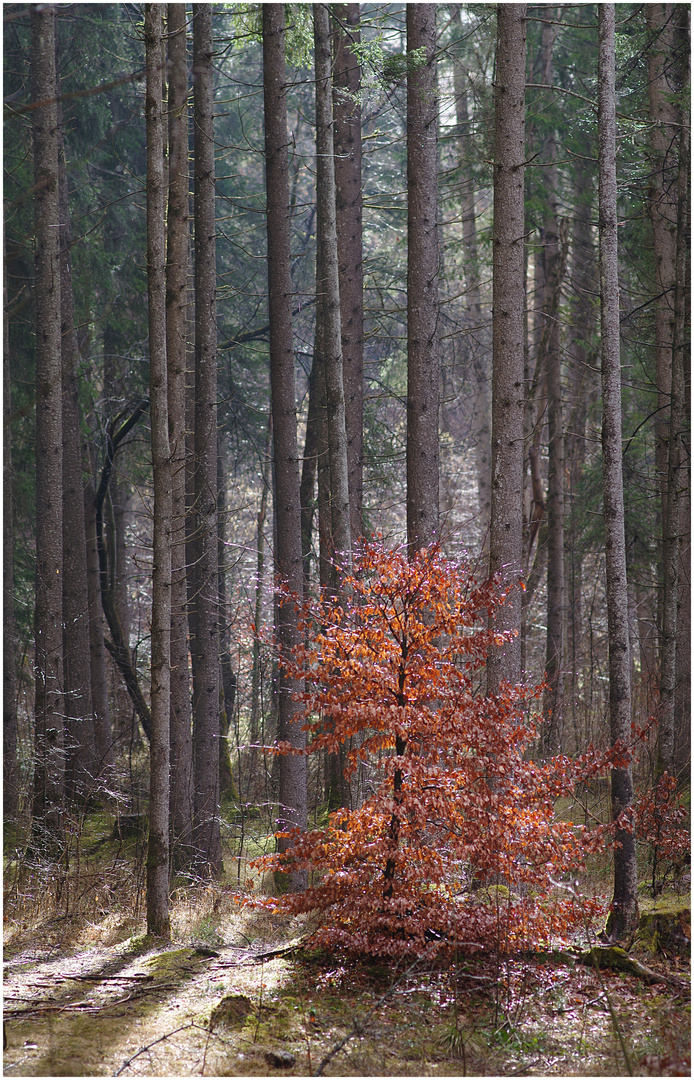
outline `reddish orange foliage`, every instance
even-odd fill
[[[477,948],[499,943],[502,949],[532,944],[580,923],[597,905],[577,902],[568,892],[557,896],[551,881],[580,867],[587,852],[605,844],[604,833],[557,819],[554,801],[571,791],[575,782],[604,769],[608,758],[591,752],[574,761],[562,756],[543,764],[523,758],[536,732],[529,710],[540,689],[505,686],[497,697],[484,694],[481,677],[489,647],[504,640],[485,629],[486,619],[503,599],[494,583],[476,584],[467,564],[447,561],[436,546],[411,557],[375,543],[364,546],[354,563],[354,573],[344,581],[347,607],[326,596],[303,609],[308,643],[283,661],[291,676],[306,681],[302,699],[310,752],[349,746],[346,769],[352,775],[360,762],[368,762],[371,794],[359,809],[334,812],[325,828],[287,834],[294,840],[289,851],[260,859],[257,865],[275,871],[298,865],[313,871],[314,883],[306,892],[272,901],[293,912],[320,910],[326,919],[316,938],[361,952],[393,955],[418,950],[431,940]]]

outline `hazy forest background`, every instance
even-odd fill
[[[638,924],[637,894],[656,896],[680,879],[685,867],[690,759],[689,5],[149,4],[4,5],[4,808],[7,912],[108,910],[117,901],[146,914],[150,933],[169,935],[171,898],[215,880],[242,897],[254,876],[296,911],[318,909],[343,943],[385,955],[399,951],[383,941],[445,941],[462,905],[497,912],[501,895],[521,920],[505,946],[535,939],[530,886],[556,902],[554,875],[596,873],[580,880],[612,938],[623,940]],[[409,668],[404,631],[389,690],[374,646],[367,678],[347,660],[368,643],[378,617],[408,620],[422,668]],[[427,874],[447,893],[451,921],[435,930]],[[472,760],[486,761],[477,807],[460,801]],[[381,899],[360,909],[338,884],[345,873]],[[111,870],[86,870],[100,842],[116,853]],[[605,830],[600,874],[586,837],[594,825]],[[291,827],[327,830],[296,854]],[[413,885],[404,869],[410,855],[423,870]],[[423,841],[407,831],[420,811]],[[504,818],[504,791],[519,816]],[[355,629],[346,645],[339,619]]]

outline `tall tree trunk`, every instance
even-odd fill
[[[690,147],[689,116],[684,108],[681,112],[678,142],[679,159],[677,193],[677,226],[672,354],[671,367],[667,491],[664,536],[663,578],[664,586],[657,772],[675,775],[675,703],[677,680],[677,653],[688,645],[686,639],[680,640],[681,625],[678,616],[681,589],[680,574],[682,536],[686,531],[684,512],[689,477],[687,467],[688,457],[685,391],[685,353],[687,342],[685,333],[687,266],[687,224]]]
[[[493,372],[492,395],[492,495],[490,533],[490,571],[499,576],[508,595],[494,619],[495,630],[512,632],[516,636],[490,652],[487,669],[489,692],[497,693],[503,680],[518,683],[521,677],[521,655],[520,651],[522,544],[524,367],[524,310],[525,272],[523,242],[524,214],[526,5],[519,4],[499,4],[497,8],[497,72],[495,88],[494,214],[493,239]]]
[[[328,435],[327,402],[325,375],[325,324],[323,310],[324,298],[319,284],[322,280],[321,261],[321,248],[317,243],[316,252],[316,316],[314,350],[314,364],[316,368],[316,389],[315,408],[316,412],[315,433],[317,469],[317,493],[319,556],[319,582],[322,589],[330,588],[333,569],[333,555],[330,507],[330,456]]]
[[[582,674],[585,662],[583,636],[583,554],[580,536],[579,488],[586,460],[586,428],[589,398],[594,400],[597,393],[596,358],[589,345],[595,318],[594,299],[597,289],[595,278],[595,256],[591,220],[593,216],[592,199],[593,175],[583,166],[577,172],[574,191],[574,217],[572,239],[571,316],[568,321],[569,336],[567,344],[571,413],[566,425],[565,446],[567,489],[569,508],[566,534],[565,583],[567,622],[567,656],[569,705],[576,749],[580,749],[586,740],[578,732]]]
[[[229,644],[229,621],[228,617],[226,580],[228,567],[226,552],[226,488],[224,477],[226,472],[223,445],[220,438],[218,450],[217,473],[218,547],[218,582],[220,673],[219,747],[220,801],[227,800],[237,801],[238,795],[233,777],[230,751],[229,732],[234,712],[236,696],[236,679]]]
[[[7,282],[7,267],[5,235],[3,230],[3,307],[4,311],[3,332],[3,608],[4,615],[3,642],[3,814],[5,822],[10,823],[16,820],[18,808],[19,785],[17,751],[17,680],[14,601],[14,523],[12,452],[12,426],[9,331]]]
[[[55,9],[38,5],[31,8],[31,62],[33,110],[34,162],[36,373],[36,558],[35,581],[35,752],[33,806],[33,830],[35,842],[53,849],[60,844],[64,828],[65,753],[64,748],[62,579],[63,565],[62,520],[62,400],[61,375],[57,87],[55,65]]]
[[[295,595],[301,595],[303,588],[299,462],[298,458],[292,322],[289,203],[285,55],[285,7],[281,4],[263,5],[263,49],[268,257],[268,296],[270,323],[270,355],[274,457],[274,497],[276,532],[275,562],[278,575]],[[307,823],[307,769],[305,755],[291,754],[280,757],[278,826],[280,831],[293,827],[305,830]],[[279,676],[279,739],[302,751],[307,743],[292,695],[298,688],[282,669]],[[277,609],[279,648],[286,655],[300,640],[297,614],[292,603],[283,603]],[[306,871],[296,871],[277,883],[295,892],[305,887],[307,880]],[[286,851],[292,842],[282,838],[277,841],[279,851]]]
[[[675,26],[674,5],[669,3],[645,4],[644,13],[651,38],[647,52],[651,154],[649,211],[653,228],[655,272],[655,339],[656,381],[658,392],[655,426],[656,440],[656,468],[660,489],[663,532],[667,514],[669,399],[673,353],[677,202],[676,151],[679,120],[675,99],[675,74],[678,66],[673,63]]]
[[[691,231],[690,155],[690,118],[685,115],[690,92],[691,20],[690,8],[683,4],[678,6],[678,51],[681,57],[682,75],[680,85],[682,96],[684,120],[688,142],[680,152],[679,169],[682,194],[678,201],[678,266],[685,266],[677,272],[677,281],[683,292],[681,296],[676,295],[676,332],[679,349],[684,348],[684,405],[685,427],[683,438],[686,448],[683,466],[686,474],[681,490],[680,520],[683,524],[679,544],[679,585],[675,704],[675,767],[679,776],[688,776],[691,760],[691,421],[691,382],[690,359],[691,323],[691,253],[688,241]]]
[[[471,327],[481,328],[483,322],[480,283],[479,254],[475,208],[474,176],[470,167],[466,146],[470,136],[470,127],[466,73],[461,55],[457,51],[453,59],[453,72],[458,148],[457,156],[460,173],[462,235],[465,254],[465,281],[467,305]],[[491,385],[489,365],[485,350],[473,341],[471,351],[475,385],[475,394],[472,417],[474,449],[477,478],[479,523],[483,546],[488,548],[491,499]],[[449,5],[455,31],[462,39],[461,4]]]
[[[609,694],[611,739],[628,745],[631,737],[631,691],[623,481],[622,476],[622,440],[617,211],[615,89],[615,4],[603,4],[599,6],[598,91],[599,197],[599,223],[601,298],[602,427],[606,587],[609,648]],[[635,924],[638,911],[635,839],[633,829],[617,826],[615,835],[613,904],[609,930],[614,939],[622,939]],[[623,767],[613,768],[611,776],[613,821],[617,822],[621,815],[633,816],[633,790],[631,766],[628,761]]]
[[[314,28],[316,89],[316,154],[317,243],[320,249],[321,276],[316,285],[322,294],[323,348],[323,362],[326,394],[330,481],[331,554],[341,566],[351,566],[351,540],[347,445],[344,392],[336,212],[335,167],[334,157],[330,33],[328,8],[322,4],[313,4]],[[337,578],[334,573],[334,584],[337,588]]]
[[[330,44],[330,20],[326,4],[313,4],[316,84],[316,136],[317,267],[321,269],[316,285],[322,296],[317,313],[321,320],[321,359],[325,390],[327,443],[328,447],[330,526],[330,587],[337,593],[341,590],[336,565],[350,568],[352,551],[352,521],[356,512],[354,484],[358,479],[355,469],[351,492],[342,346],[345,321],[341,313],[341,305],[348,282],[349,264],[360,263],[360,253],[349,252],[349,262],[341,276],[340,255],[346,256],[345,247],[347,224],[343,219],[343,246],[339,251],[336,176],[338,172],[333,131],[332,60]],[[343,774],[344,752],[342,747],[339,752],[328,754],[326,760],[328,805],[332,810],[346,804],[348,796]],[[354,248],[360,248],[360,233],[354,237]],[[352,291],[361,284],[356,278],[352,283]],[[353,348],[352,362],[353,376],[356,357]],[[360,177],[355,187],[360,194]],[[353,315],[354,297],[350,301]],[[343,184],[347,181],[343,168]]]
[[[151,647],[151,712],[149,830],[147,864],[147,932],[164,938],[170,936],[168,897],[169,851],[170,680],[172,495],[171,490],[171,457],[169,439],[167,359],[166,345],[165,214],[162,82],[164,64],[162,26],[163,5],[146,4],[144,30],[146,52],[147,208],[147,253],[151,443],[154,488]]]
[[[363,298],[361,105],[358,98],[361,82],[361,68],[351,45],[360,45],[359,3],[335,4],[332,9],[335,18],[333,96],[337,250],[338,256],[341,326],[351,541],[353,545],[363,532],[362,510],[363,500]]]
[[[195,442],[195,519],[197,554],[196,571],[196,632],[192,647],[197,655],[193,669],[194,687],[194,733],[195,845],[200,868],[209,873],[218,874],[222,869],[222,858],[219,813],[219,651],[217,537],[217,344],[216,309],[215,161],[214,157],[212,4],[198,4],[193,11],[195,151]]]
[[[407,337],[408,359],[406,468],[407,474],[407,536],[409,548],[417,550],[439,539],[439,400],[440,354],[438,330],[438,295],[439,251],[437,217],[437,130],[438,112],[436,66],[436,4],[408,4],[406,11],[408,58],[415,50],[424,49],[425,64],[408,63],[407,85],[408,297],[408,326]]]
[[[172,479],[172,524],[170,762],[171,770],[170,815],[174,865],[180,867],[190,862],[193,821],[193,762],[188,648],[186,540],[186,412],[187,316],[190,238],[189,232],[188,93],[185,4],[169,4],[167,10],[168,67],[168,139],[169,145],[166,292],[166,340],[168,375],[168,410]]]
[[[91,686],[89,631],[89,609],[86,552],[86,531],[82,466],[83,453],[78,395],[77,370],[78,350],[75,330],[70,249],[71,241],[67,174],[62,123],[62,108],[58,102],[61,331],[62,379],[63,481],[63,609],[64,687],[66,755],[66,790],[70,799],[82,804],[93,797],[98,780],[98,773]],[[56,74],[59,82],[59,48],[56,34]]]
[[[257,566],[255,587],[256,591],[254,611],[254,635],[252,651],[252,674],[250,727],[251,761],[255,763],[262,714],[261,661],[261,642],[265,569],[265,530],[270,483],[267,472],[270,467],[271,454],[272,424],[269,418],[264,457],[261,468],[262,488],[257,518]]]
[[[545,139],[543,154],[545,166],[542,171],[546,190],[547,206],[543,236],[542,260],[544,265],[544,285],[542,305],[543,321],[541,344],[546,372],[548,432],[548,487],[546,504],[548,537],[547,564],[546,641],[546,657],[545,666],[547,686],[543,701],[543,749],[549,755],[559,752],[562,742],[564,685],[563,646],[565,598],[564,591],[564,447],[561,337],[559,311],[565,264],[566,237],[560,234],[558,215],[558,181],[556,139],[554,131],[550,131]],[[557,22],[543,22],[541,53],[542,83],[551,86],[554,81],[554,61],[553,54],[557,31]],[[547,11],[550,20],[556,18],[556,9],[550,6]]]
[[[302,552],[304,579],[304,593],[306,596],[310,583],[311,552],[314,520],[316,505],[316,482],[318,462],[318,408],[319,386],[319,361],[314,339],[314,354],[309,376],[307,417],[305,438],[301,472],[300,489]]]

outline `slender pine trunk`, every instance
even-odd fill
[[[151,712],[149,826],[147,864],[147,932],[162,937],[170,937],[169,901],[169,859],[170,672],[172,499],[171,490],[171,457],[169,440],[167,387],[164,176],[162,83],[163,60],[162,4],[147,4],[145,8],[146,86],[145,106],[147,135],[147,254],[151,443],[154,488],[150,708]]]
[[[515,637],[490,651],[487,670],[489,692],[497,693],[503,680],[518,683],[521,677],[521,651],[520,647],[522,551],[525,260],[523,246],[524,222],[526,5],[520,4],[499,4],[497,8],[497,69],[495,93],[494,210],[493,243],[493,372],[492,395],[492,495],[490,533],[490,571],[498,575],[508,593],[505,603],[499,608],[494,621],[495,630],[511,632]]]
[[[216,288],[215,163],[214,154],[212,4],[196,4],[193,11],[193,59],[195,142],[195,182],[194,205],[195,233],[195,506],[196,572],[195,583],[195,636],[191,643],[196,655],[193,671],[194,685],[194,839],[199,870],[215,876],[223,871],[219,814],[219,652],[217,534],[217,355]]]
[[[35,580],[35,748],[33,806],[33,837],[37,846],[53,850],[59,849],[64,832],[65,764],[63,682],[63,620],[62,587],[63,561],[62,520],[62,387],[61,376],[58,155],[57,86],[55,64],[55,9],[37,4],[31,10],[31,69],[33,102],[34,176],[36,370],[36,555]]]
[[[270,353],[274,458],[275,562],[278,576],[299,597],[303,589],[299,463],[297,443],[296,406],[292,325],[292,298],[288,169],[285,55],[285,6],[280,4],[263,5],[263,67],[264,89],[268,256],[268,294],[270,321]],[[307,824],[307,759],[299,753],[280,757],[278,829],[282,830],[294,827],[304,830]],[[301,752],[306,746],[306,735],[302,730],[294,695],[298,685],[281,670],[279,677],[279,737]],[[277,605],[278,639],[281,652],[287,653],[299,643],[298,617],[293,603],[281,603]],[[300,870],[279,878],[277,886],[294,891],[302,890],[307,882],[306,871]],[[277,850],[286,851],[291,847],[291,840],[279,838]]]
[[[609,653],[609,699],[611,739],[628,747],[631,739],[631,676],[622,463],[622,441],[616,154],[615,41],[615,4],[602,4],[599,9],[598,92],[599,194],[599,239],[600,251],[603,473],[606,580]],[[609,927],[613,939],[622,939],[635,924],[638,912],[635,837],[628,819],[624,825],[617,824],[615,835],[613,904]],[[633,820],[633,787],[628,749],[625,766],[612,768],[611,779],[613,820],[618,823],[623,815]]]
[[[436,4],[407,4],[407,53],[424,48],[425,63],[421,65],[408,64],[407,84],[408,298],[408,325],[407,338],[408,358],[406,467],[407,475],[407,534],[409,547],[416,551],[439,539],[439,390],[440,368],[438,280],[440,259],[437,216],[437,134],[438,112],[436,65]]]

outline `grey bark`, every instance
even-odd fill
[[[145,107],[147,138],[147,258],[151,441],[154,495],[151,642],[151,711],[149,827],[147,863],[147,932],[164,938],[170,936],[168,875],[169,871],[169,813],[171,613],[171,551],[172,529],[171,460],[169,437],[166,335],[165,222],[162,80],[164,64],[162,28],[162,4],[146,4],[145,9],[144,32],[146,55],[146,86]]]
[[[305,438],[301,472],[300,490],[302,550],[304,581],[304,592],[306,596],[310,583],[311,554],[314,519],[316,506],[316,481],[318,462],[318,419],[319,363],[314,339],[314,355],[309,376],[307,417]]]
[[[193,669],[194,689],[194,735],[195,843],[197,860],[204,873],[219,874],[222,869],[222,858],[219,813],[219,648],[217,538],[217,381],[215,169],[214,150],[212,4],[196,4],[193,10],[193,52],[195,143],[195,183],[194,206],[195,231],[195,531],[197,552],[195,584],[195,633],[191,648],[196,653]]]
[[[361,107],[358,96],[361,83],[361,69],[350,44],[360,45],[359,3],[334,5],[333,74],[334,158],[336,197],[336,220],[341,326],[351,541],[353,545],[363,532],[362,510],[363,502],[363,359],[364,349],[363,304],[362,197],[362,162]]]
[[[501,3],[497,8],[497,69],[495,98],[494,205],[493,245],[493,372],[492,395],[492,496],[490,530],[490,571],[499,576],[508,596],[493,618],[495,630],[515,633],[512,639],[490,651],[487,668],[489,693],[497,693],[503,680],[518,683],[521,677],[521,654],[520,650],[522,545],[524,369],[524,296],[525,292],[524,215],[526,5]]]
[[[547,376],[548,461],[548,486],[546,503],[548,536],[547,541],[546,659],[545,664],[547,686],[543,701],[543,747],[547,754],[555,754],[561,749],[563,728],[564,666],[563,644],[565,615],[564,564],[564,438],[561,341],[559,310],[565,267],[566,235],[561,235],[558,214],[559,201],[556,138],[553,130],[546,137],[543,152],[545,166],[542,170],[548,206],[543,233],[542,261],[544,265],[543,324],[541,344]],[[557,23],[544,22],[542,28],[542,83],[552,86],[554,82],[554,47],[557,31]],[[556,18],[556,9],[550,6],[547,10],[549,19]]]
[[[262,483],[261,498],[257,518],[257,566],[255,587],[256,591],[254,611],[254,635],[252,651],[252,675],[251,698],[250,735],[252,757],[252,761],[256,760],[257,745],[260,733],[260,724],[262,713],[261,686],[261,640],[263,609],[263,596],[265,573],[265,530],[270,484],[267,473],[271,456],[272,424],[269,420],[265,450],[265,454],[261,469]]]
[[[688,532],[685,516],[689,483],[688,466],[689,459],[685,393],[686,310],[687,256],[687,223],[690,147],[689,115],[682,109],[677,142],[678,158],[675,279],[670,392],[667,491],[664,531],[663,579],[664,583],[657,772],[675,775],[675,706],[678,670],[677,665],[678,652],[687,649],[688,640],[681,634],[682,620],[679,616],[681,581],[681,547],[683,538]]]
[[[233,777],[230,749],[229,732],[234,712],[236,696],[236,679],[230,649],[226,578],[228,569],[226,549],[226,486],[224,477],[227,471],[223,445],[220,438],[218,450],[217,472],[218,550],[218,576],[220,693],[219,728],[219,744],[220,802],[227,800],[237,801],[238,795]]]
[[[303,589],[299,464],[297,443],[293,340],[292,333],[292,286],[290,268],[290,240],[285,57],[285,7],[280,4],[263,5],[263,72],[265,124],[268,258],[268,296],[270,323],[270,355],[274,460],[275,560],[277,575],[299,597]],[[303,755],[284,754],[280,759],[278,827],[280,831],[295,826],[304,831],[307,823],[307,760]],[[279,738],[298,750],[305,748],[306,738],[297,715],[298,708],[292,697],[297,687],[282,669],[279,676]],[[285,655],[299,643],[298,617],[292,603],[277,606],[279,648]],[[306,886],[306,871],[296,871],[277,883],[295,892]],[[286,851],[291,843],[285,839],[278,839],[278,850]]]
[[[37,5],[31,8],[31,69],[33,102],[34,176],[36,366],[36,556],[35,581],[35,747],[33,806],[33,832],[36,845],[54,847],[60,843],[63,833],[65,769],[64,747],[62,574],[63,568],[62,517],[62,418],[60,308],[57,87],[55,65],[55,9]]]
[[[169,4],[167,9],[168,69],[168,138],[169,144],[166,291],[166,337],[168,380],[168,412],[172,478],[172,519],[170,761],[171,771],[170,818],[174,865],[181,867],[190,861],[193,821],[193,761],[188,641],[186,561],[186,414],[187,316],[189,264],[189,198],[186,11],[184,4]]]
[[[94,795],[99,781],[91,682],[89,631],[89,608],[86,553],[86,530],[82,466],[83,458],[77,376],[78,349],[75,330],[71,264],[71,237],[66,163],[62,124],[62,109],[58,102],[61,327],[63,463],[63,611],[64,685],[66,756],[66,792],[69,798],[79,803],[85,803]],[[59,59],[56,52],[56,73],[59,80]]]
[[[651,39],[647,53],[651,155],[649,209],[653,229],[654,261],[656,379],[658,391],[655,425],[656,442],[655,453],[661,500],[662,525],[664,531],[667,514],[667,493],[670,386],[673,352],[677,203],[676,156],[679,119],[675,99],[675,74],[678,66],[673,62],[675,30],[674,4],[655,3],[644,6],[644,14]]]
[[[317,243],[320,250],[321,275],[316,287],[321,293],[321,308],[323,324],[323,365],[326,395],[330,482],[331,550],[338,564],[347,567],[351,565],[351,531],[342,347],[337,232],[329,12],[324,4],[313,4],[316,89],[316,154]]]
[[[330,506],[330,457],[328,433],[326,385],[325,378],[325,325],[323,311],[323,295],[317,284],[322,280],[321,263],[321,249],[317,244],[316,255],[316,283],[317,293],[314,356],[316,386],[315,395],[315,438],[317,469],[317,494],[319,557],[319,582],[322,588],[328,589],[331,585],[334,566]]]
[[[599,221],[601,312],[602,428],[606,588],[609,649],[609,703],[611,740],[628,746],[631,736],[631,676],[622,463],[622,441],[617,211],[615,57],[615,4],[603,4],[599,6],[598,85]],[[638,914],[635,840],[633,831],[618,824],[615,835],[613,903],[609,927],[612,938],[622,939],[634,927]],[[631,765],[629,761],[623,766],[611,769],[612,818],[617,823],[622,815],[633,816],[633,789]]]
[[[462,232],[465,255],[464,268],[467,306],[471,327],[482,327],[482,308],[480,284],[479,253],[475,207],[474,178],[466,151],[466,142],[470,135],[466,71],[460,53],[455,53],[453,60],[453,74],[458,136],[458,159],[460,178]],[[488,548],[491,501],[491,375],[486,352],[473,340],[472,349],[472,360],[475,384],[472,424],[477,483],[480,530],[484,546]],[[460,5],[450,5],[453,25],[462,38]]]
[[[420,66],[408,62],[407,85],[408,296],[408,326],[407,337],[408,359],[406,468],[407,476],[407,540],[411,549],[418,550],[439,539],[439,404],[440,348],[438,332],[438,301],[439,245],[437,218],[437,130],[438,114],[436,60],[436,5],[408,3],[406,11],[408,57],[414,50],[424,49],[425,63]]]
[[[590,344],[595,322],[596,266],[592,225],[591,227],[593,174],[584,166],[577,171],[573,198],[574,218],[572,237],[571,299],[567,351],[569,358],[569,377],[571,410],[565,430],[565,447],[568,507],[568,520],[566,534],[565,588],[567,610],[567,683],[568,703],[577,749],[584,741],[578,731],[580,700],[580,677],[584,664],[583,615],[583,556],[580,534],[578,491],[586,460],[586,428],[589,400],[595,400],[597,393],[596,357]]]
[[[3,454],[3,611],[4,615],[3,636],[3,814],[5,823],[15,822],[18,808],[17,712],[17,678],[14,605],[14,513],[12,479],[12,427],[10,357],[7,281],[7,262],[5,257],[3,263]],[[3,255],[5,255],[5,236],[3,231]]]
[[[686,447],[685,464],[686,478],[682,488],[680,519],[683,523],[679,543],[679,581],[675,705],[675,767],[679,777],[688,775],[691,759],[691,420],[691,376],[690,372],[691,310],[691,253],[688,244],[691,228],[690,166],[689,150],[685,149],[680,154],[679,167],[684,194],[678,204],[678,265],[684,264],[684,271],[677,271],[677,282],[683,291],[680,297],[676,292],[676,325],[679,344],[677,348],[684,348],[684,373],[685,429],[683,437]],[[690,90],[690,66],[691,44],[690,8],[682,3],[678,8],[678,30],[679,50],[682,57],[682,99],[686,104]],[[690,130],[692,122],[686,116],[688,145],[691,146]]]

